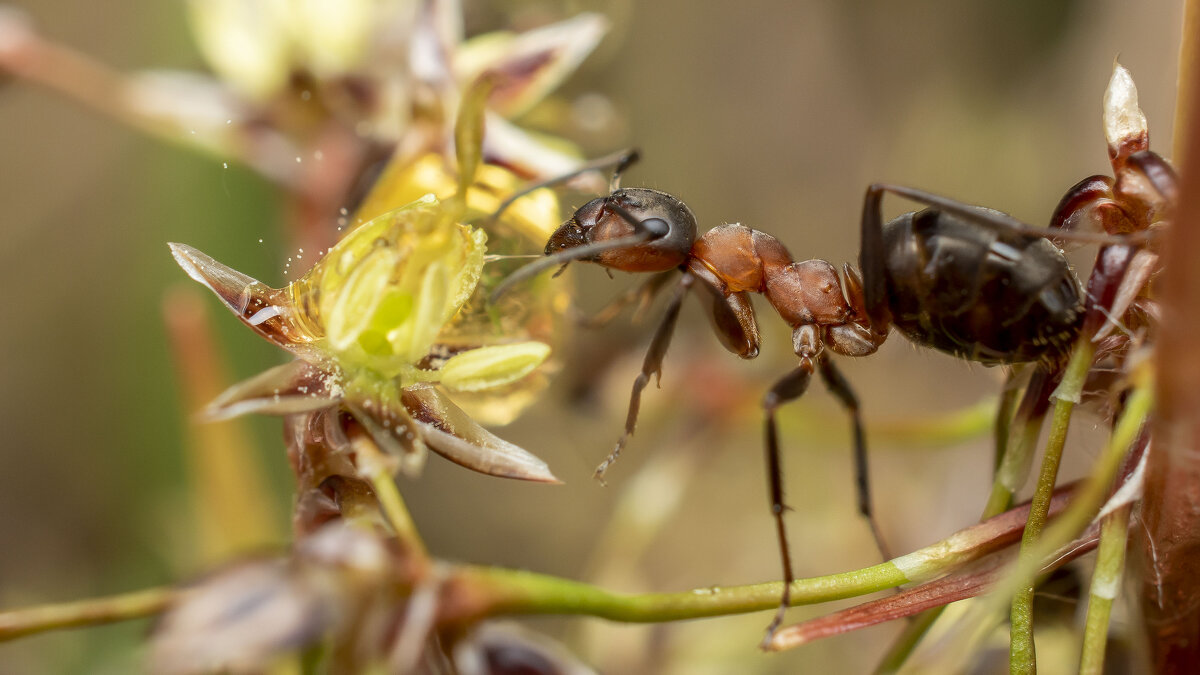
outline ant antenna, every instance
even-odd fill
[[[613,174],[610,180],[609,189],[610,193],[616,192],[620,186],[620,179],[625,170],[626,170],[640,159],[640,152],[635,148],[624,151],[624,154],[618,157],[613,169]]]
[[[510,260],[521,259],[535,259],[543,257],[538,254],[486,254],[484,257],[485,264],[488,263]]]
[[[518,269],[501,282],[488,297],[488,302],[493,304],[515,285],[536,275],[549,268],[560,264],[564,266],[570,262],[591,257],[605,251],[629,247],[665,236],[669,233],[670,227],[667,222],[659,218],[651,218],[640,221],[626,210],[618,205],[609,203],[606,207],[611,210],[635,228],[634,234],[606,241],[596,242],[573,247],[543,257]]]
[[[636,149],[627,149],[586,162],[570,172],[530,184],[506,198],[490,216],[489,221],[493,223],[517,200],[536,190],[564,183],[587,172],[613,167],[613,176],[610,182],[610,192],[616,191],[620,174],[639,159],[641,153]]]
[[[515,285],[534,276],[551,267],[562,265],[609,250],[630,247],[665,235],[666,227],[652,227],[628,236],[602,242],[596,242],[575,247],[551,254],[522,267],[510,275],[499,284],[488,297],[488,302],[493,304]],[[658,219],[651,219],[646,223],[661,223],[665,226],[665,222]]]

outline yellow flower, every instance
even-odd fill
[[[438,340],[476,289],[483,268],[486,238],[485,232],[458,222],[461,208],[429,196],[379,216],[354,229],[301,279],[277,290],[225,266],[187,245],[170,244],[173,256],[191,277],[207,286],[253,330],[299,357],[295,362],[270,370],[228,390],[209,407],[209,416],[218,418],[254,412],[297,414],[342,406],[369,431],[377,444],[397,460],[399,469],[414,472],[422,466],[427,446],[460,464],[493,475],[545,482],[557,481],[543,462],[522,449],[487,432],[445,396],[435,384],[452,391],[479,392],[504,387],[530,375],[549,356],[550,346],[539,341],[524,341],[451,349]]]
[[[189,0],[188,9],[197,45],[216,74],[250,99],[262,101],[282,92],[293,72],[305,71],[322,80],[345,75],[361,68],[382,27],[396,23],[411,24],[416,3],[396,0]]]

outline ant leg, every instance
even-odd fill
[[[1109,234],[1124,234],[1132,232],[1137,229],[1115,196],[1113,190],[1114,180],[1108,176],[1096,175],[1084,179],[1070,188],[1064,195],[1054,210],[1049,226],[1050,230],[1078,230],[1084,223],[1094,223],[1100,230]],[[1048,236],[1057,245],[1063,244],[1063,238],[1054,233]]]
[[[1124,169],[1118,173],[1118,194],[1123,191],[1119,189],[1125,178],[1125,171],[1140,173],[1158,194],[1141,196],[1148,202],[1158,205],[1170,205],[1178,203],[1178,177],[1173,167],[1157,153],[1147,150],[1143,150],[1128,157]]]
[[[888,309],[888,297],[885,273],[885,252],[881,206],[883,191],[875,185],[869,186],[864,198],[861,222],[859,266],[862,276],[862,292],[866,313],[873,326],[887,326],[890,322],[890,313]]]
[[[616,192],[620,186],[620,179],[624,172],[626,170],[635,163],[640,160],[640,152],[635,148],[631,148],[609,156],[617,159],[614,163],[613,174],[610,180],[609,189],[610,193]]]
[[[649,280],[638,286],[628,289],[591,316],[587,316],[577,309],[572,308],[576,314],[574,318],[578,324],[588,328],[599,328],[604,326],[619,314],[626,306],[636,303],[637,307],[634,312],[634,322],[636,322],[649,306],[652,301],[677,271],[673,269],[665,272],[654,274]]]
[[[868,522],[877,547],[885,561],[892,558],[878,522],[875,518],[869,480],[869,468],[864,431],[857,398],[845,377],[833,364],[831,359],[824,358],[819,361],[820,374],[827,388],[840,402],[851,417],[854,442],[855,479],[859,511]]]
[[[802,360],[802,365],[786,375],[775,383],[764,397],[763,406],[766,417],[765,444],[768,478],[772,512],[775,522],[781,554],[784,582],[781,603],[774,618],[769,625],[761,646],[765,648],[783,621],[791,598],[791,584],[794,580],[789,548],[783,516],[786,509],[783,492],[782,473],[775,412],[778,407],[803,395],[811,379],[812,373],[811,361]]]
[[[1106,336],[1119,326],[1123,316],[1135,297],[1149,280],[1149,276],[1157,264],[1157,257],[1152,252],[1121,246],[1108,246],[1100,250],[1086,285],[1087,310],[1082,329],[1084,334],[1091,335],[1093,340]]]
[[[727,287],[707,266],[695,258],[688,260],[688,269],[697,279],[699,288],[703,289],[705,298],[709,301],[707,309],[714,331],[724,347],[729,351],[745,359],[755,358],[759,353],[760,339],[754,311],[746,292],[727,292]]]
[[[876,183],[868,187],[864,204],[863,235],[867,235],[865,229],[868,225],[866,210],[873,210],[872,223],[878,223],[881,219],[879,206],[883,192],[889,192],[937,208],[945,212],[996,231],[1017,233],[1029,236],[1056,238],[1061,240],[1086,243],[1132,245],[1149,238],[1149,234],[1138,232],[1128,235],[1114,235],[1067,230],[1049,231],[1044,228],[1034,227],[1001,212],[961,202],[921,190],[896,185]],[[877,235],[882,249],[882,234]]]
[[[593,477],[603,484],[603,477],[607,470],[618,458],[623,448],[635,430],[640,404],[641,393],[649,382],[652,375],[660,379],[663,359],[669,346],[684,298],[694,281],[694,276],[685,272],[676,288],[675,293],[653,338],[643,363],[642,370],[634,382],[624,430],[614,449],[596,469]]]
[[[491,215],[490,221],[495,222],[514,202],[536,190],[547,187],[551,187],[565,183],[585,173],[612,167],[614,172],[610,182],[610,192],[615,190],[620,176],[628,167],[637,162],[640,156],[639,151],[635,149],[626,149],[609,155],[585,162],[575,169],[564,174],[529,184],[525,186],[504,200]]]

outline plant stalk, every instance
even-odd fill
[[[1056,399],[1053,412],[1050,432],[1037,482],[1029,516],[1021,542],[1020,565],[1040,563],[1042,559],[1030,557],[1034,547],[1045,526],[1049,503],[1055,485],[1073,409],[1078,401],[1094,355],[1094,347],[1089,335],[1085,335],[1078,343],[1073,351],[1061,383],[1054,395]],[[1010,672],[1014,675],[1036,673],[1036,658],[1033,631],[1033,601],[1035,580],[1031,578],[1014,595],[1011,606],[1010,657]]]
[[[48,604],[8,611],[0,612],[0,643],[38,633],[69,628],[99,625],[149,617],[161,613],[180,593],[174,588],[158,587],[105,597],[61,603]]]
[[[1100,542],[1089,597],[1080,666],[1080,675],[1102,675],[1103,670],[1111,608],[1120,588],[1124,567],[1125,550],[1128,538],[1128,522],[1132,506],[1126,504],[1105,517],[1101,526]]]

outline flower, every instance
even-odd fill
[[[310,166],[326,156],[344,158],[343,175],[327,176],[335,162],[328,161],[320,183],[348,188],[378,157],[379,148],[400,150],[406,161],[430,151],[442,152],[451,145],[452,128],[464,89],[485,71],[504,75],[504,84],[491,95],[487,156],[529,178],[561,175],[579,166],[578,152],[567,142],[530,133],[506,121],[529,110],[568,77],[607,31],[607,20],[596,14],[585,14],[518,34],[500,31],[464,39],[460,3],[445,0],[190,0],[188,7],[196,43],[216,76],[189,71],[153,70],[126,76],[39,36],[20,12],[0,12],[0,70],[55,90],[143,131],[215,156],[220,161],[239,161],[297,194],[314,192]]]
[[[267,371],[226,391],[208,408],[207,416],[219,419],[251,412],[294,414],[341,406],[370,433],[377,445],[398,462],[398,468],[411,473],[421,468],[427,447],[467,467],[492,475],[556,483],[545,464],[528,452],[485,431],[442,391],[480,392],[503,387],[523,379],[547,359],[551,346],[537,340],[510,340],[494,344],[469,346],[440,343],[442,333],[455,334],[454,319],[474,293],[483,271],[486,233],[459,222],[463,207],[454,199],[444,202],[431,195],[377,217],[354,229],[299,280],[277,290],[223,265],[190,246],[170,244],[175,259],[192,278],[208,287],[245,323],[262,336],[295,354],[298,360]]]

